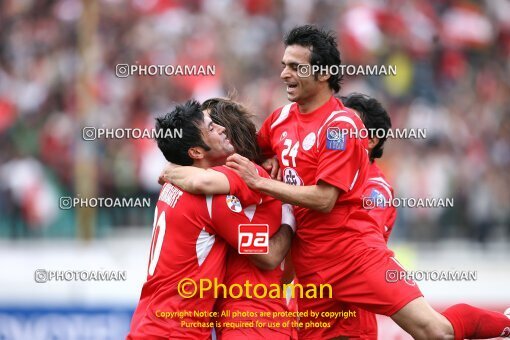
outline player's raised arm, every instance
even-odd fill
[[[223,173],[209,169],[204,169],[191,166],[180,166],[169,164],[164,169],[158,182],[169,182],[179,187],[185,191],[194,194],[228,194],[230,191],[230,187],[228,179]]]

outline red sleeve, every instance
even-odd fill
[[[212,197],[211,212],[211,218],[213,227],[217,234],[223,238],[229,245],[236,249],[238,248],[238,228],[239,224],[248,224],[250,221],[243,211],[241,203],[234,195],[216,195]]]
[[[321,180],[330,184],[340,189],[345,192],[348,192],[350,187],[354,180],[360,167],[360,163],[362,158],[359,153],[361,149],[357,143],[356,139],[340,132],[354,129],[350,124],[342,121],[337,121],[323,127],[319,134],[318,163],[315,179],[315,184]]]
[[[272,114],[266,118],[257,134],[257,142],[260,148],[263,159],[267,159],[273,157],[275,154],[272,148],[271,143],[271,131],[270,126],[271,126],[274,115]]]
[[[238,174],[233,170],[225,166],[218,166],[212,168],[212,169],[222,173],[226,176],[229,182],[230,188],[230,194],[238,197],[244,206],[248,206],[254,204],[260,204],[263,195],[255,191],[251,190]],[[269,178],[269,176],[265,170],[261,167],[255,164],[257,168],[259,175],[264,177]]]
[[[269,227],[269,236],[271,236],[279,229],[281,221],[281,202],[277,200],[273,199],[259,206],[256,206],[252,216],[252,221],[248,217],[249,213],[245,206],[242,205],[239,199],[232,195],[216,195],[214,196],[208,196],[207,200],[212,200],[210,212],[211,216],[212,226],[216,233],[226,241],[231,246],[236,249],[238,248],[238,233],[240,224],[267,224]]]
[[[363,192],[362,198],[364,207],[368,212],[371,217],[375,220],[386,241],[387,242],[395,221],[396,215],[396,209],[388,203],[391,202],[393,195],[388,189],[379,184],[369,181]],[[367,204],[367,200],[370,200],[369,204]]]

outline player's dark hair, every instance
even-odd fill
[[[340,53],[337,47],[336,37],[332,31],[327,31],[312,25],[304,25],[293,28],[285,37],[284,42],[285,46],[295,45],[299,45],[310,49],[311,53],[310,65],[315,65],[340,66],[341,62]],[[337,74],[331,74],[328,80],[329,86],[335,93],[339,91],[341,87],[340,85],[343,75],[336,71]],[[315,74],[315,79],[317,79],[319,75]]]
[[[360,117],[368,131],[368,135],[372,138],[374,137],[376,130],[384,129],[384,137],[379,139],[379,141],[375,147],[371,150],[370,157],[371,163],[376,158],[382,157],[384,144],[387,138],[388,131],[391,127],[391,120],[387,112],[380,102],[369,96],[358,93],[352,93],[345,97],[340,97],[344,105],[357,111],[360,115]]]
[[[249,159],[254,162],[260,162],[260,150],[257,142],[255,125],[251,119],[255,116],[245,107],[239,103],[229,98],[212,98],[205,101],[202,105],[201,110],[209,110],[210,116],[214,123],[225,127],[225,132],[237,153]]]
[[[194,100],[189,100],[184,104],[178,105],[170,112],[160,117],[156,118],[156,131],[163,130],[162,132],[158,133],[156,139],[158,147],[169,162],[180,165],[188,166],[193,164],[193,160],[188,154],[188,150],[193,147],[201,147],[208,151],[211,149],[203,140],[201,131],[199,126],[204,120],[204,116],[198,101]],[[182,138],[173,138],[176,129],[182,131]],[[167,134],[167,130],[171,130],[171,133]]]

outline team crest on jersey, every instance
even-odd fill
[[[374,189],[370,192],[370,196],[364,196],[362,199],[362,207],[369,210],[380,207],[384,207],[386,204],[386,199],[382,193],[375,189]]]
[[[242,206],[240,201],[236,196],[232,195],[227,195],[226,198],[226,202],[229,209],[235,212],[241,212],[242,210]]]
[[[346,147],[347,139],[347,135],[342,133],[339,127],[328,127],[326,133],[326,148],[329,150],[337,150],[344,151]]]
[[[376,189],[373,189],[370,195],[371,200],[374,202],[375,207],[382,207],[385,205],[386,201],[386,199],[382,193]]]
[[[299,186],[304,185],[303,181],[300,177],[295,169],[288,167],[283,170],[283,181],[287,184],[289,184]]]
[[[306,151],[310,150],[315,143],[316,141],[316,136],[314,132],[311,132],[305,137],[302,143],[302,146],[305,151]]]

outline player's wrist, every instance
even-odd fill
[[[294,234],[296,231],[296,220],[293,211],[293,206],[289,204],[282,204],[282,218],[281,223],[290,227]]]
[[[265,180],[267,179],[261,176],[257,176],[252,182],[251,190],[252,189],[256,191],[263,191],[265,186]]]

